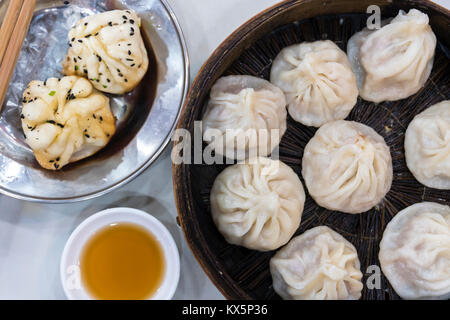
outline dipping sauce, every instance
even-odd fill
[[[165,263],[164,252],[156,238],[148,231],[139,225],[130,223],[116,223],[107,226],[96,232],[83,248],[80,258],[80,269],[82,282],[91,295],[96,298],[105,300],[140,299],[148,299],[156,292],[162,283],[166,268]]]

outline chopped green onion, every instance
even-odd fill
[[[102,86],[105,88],[107,88],[107,86],[105,85]]]
[[[75,70],[76,71],[79,69],[77,65],[76,64],[74,68]]]
[[[52,91],[48,94],[51,96],[54,96],[56,93],[56,91]]]

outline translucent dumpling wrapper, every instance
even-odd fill
[[[371,128],[358,122],[339,120],[325,124],[319,128],[314,136],[305,147],[302,163],[302,173],[305,183],[310,194],[317,204],[328,209],[352,214],[361,213],[369,210],[380,202],[391,188],[393,176],[392,160],[389,148],[382,137]]]
[[[366,100],[376,102],[401,100],[415,94],[422,88],[429,77],[432,69],[436,44],[436,38],[429,24],[429,19],[427,15],[416,9],[412,9],[407,13],[400,10],[397,16],[389,22],[383,21],[384,26],[377,30],[364,29],[351,37],[348,43],[347,51],[357,82],[361,97]]]
[[[325,123],[335,120],[341,120],[347,117],[357,102],[358,92],[356,81],[346,54],[332,41],[326,40],[324,41],[306,42],[284,48],[273,61],[271,72],[271,82],[281,88],[286,96],[289,113],[293,119],[305,125],[319,127]]]
[[[69,32],[69,49],[63,64],[63,74],[68,75],[78,75],[88,78],[98,90],[114,94],[122,94],[130,91],[136,87],[147,72],[149,62],[147,52],[140,31],[140,19],[135,12],[128,10],[114,10],[85,17],[78,22]]]
[[[284,248],[280,249],[270,261],[270,269],[273,281],[274,290],[285,300],[356,300],[360,298],[363,285],[361,281],[362,277],[358,255],[354,246],[342,236],[326,226],[320,226],[311,229],[291,240]]]
[[[390,221],[385,230],[380,245],[379,258],[383,272],[398,295],[405,299],[450,299],[450,207],[436,203],[425,202],[412,205],[401,211]]]
[[[259,157],[229,167],[219,174],[213,185],[210,197],[212,218],[221,233],[229,243],[246,247],[253,250],[265,251],[274,250],[287,243],[299,226],[305,202],[305,194],[301,181],[292,169],[280,161],[267,158]]]
[[[409,125],[405,135],[405,153],[407,166],[419,182],[429,187],[439,189],[450,190],[450,100],[447,100],[430,107],[421,113],[417,115]]]
[[[285,96],[281,90],[264,79],[248,76],[235,75],[219,78],[212,88],[206,111],[203,117],[203,138],[215,152],[228,158],[242,160],[249,157],[267,156],[278,146],[287,127],[286,119],[287,115]]]
[[[115,119],[110,109],[109,100],[106,96],[94,89],[91,83],[83,77],[69,76],[61,79],[51,78],[45,81],[32,81],[24,91],[21,118],[26,141],[33,151],[36,159],[44,169],[57,170],[68,164],[88,157],[105,147],[115,132]]]

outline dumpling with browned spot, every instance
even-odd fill
[[[68,75],[77,75],[86,77],[91,81],[95,88],[101,91],[114,94],[123,94],[134,89],[143,78],[147,71],[149,63],[147,52],[140,31],[140,19],[135,12],[128,10],[114,10],[85,17],[78,22],[69,32],[69,49],[63,64],[63,74]]]
[[[38,162],[44,169],[57,170],[68,164],[93,155],[108,144],[116,129],[114,116],[111,111],[108,97],[97,91],[87,79],[75,76],[69,76],[61,79],[51,78],[45,81],[32,81],[26,89],[23,95],[21,116],[22,120],[22,126],[26,139],[27,144],[31,147]]]

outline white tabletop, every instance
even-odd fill
[[[175,220],[176,214],[172,185],[170,153],[170,145],[156,163],[131,183],[109,194],[93,200],[73,204],[55,205],[42,204],[20,201],[0,195],[0,299],[65,299],[59,276],[59,262],[64,245],[70,234],[79,223],[92,214],[106,208],[125,206],[143,210],[151,214],[163,222],[175,238],[181,257],[181,279],[174,299],[224,299],[221,294],[207,277],[191,253]],[[280,1],[277,0],[168,0],[177,15],[184,32],[190,54],[192,80],[203,63],[217,46],[232,32],[243,23],[262,10]],[[436,0],[443,6],[450,8],[450,0]]]

